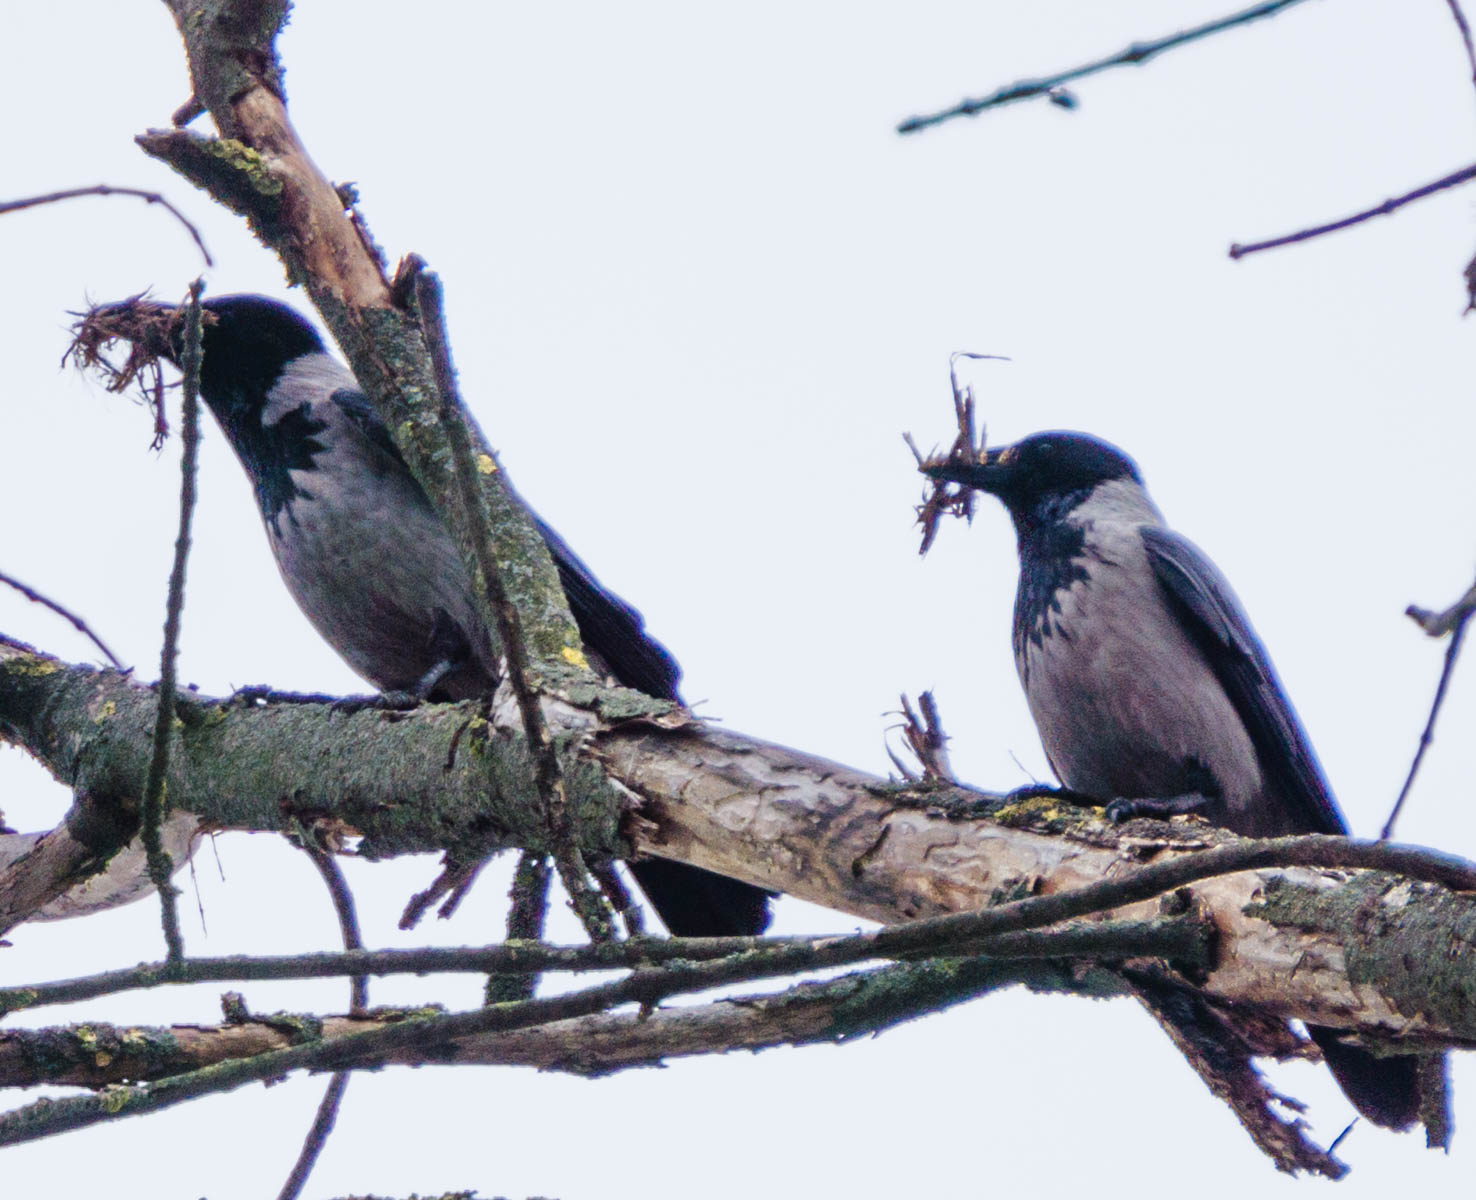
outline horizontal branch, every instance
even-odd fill
[[[778,994],[755,994],[643,1013],[603,1013],[448,1039],[438,1044],[435,1062],[444,1065],[520,1065],[587,1076],[659,1064],[664,1059],[734,1050],[833,1042],[870,1034],[1005,986],[1024,983],[1042,990],[1106,993],[1122,984],[1100,971],[1087,980],[1058,962],[974,959],[936,961],[856,972],[833,981],[800,983]],[[218,1026],[119,1027],[91,1022],[86,1025],[0,1033],[0,1087],[54,1084],[94,1088],[153,1081],[235,1060],[287,1050],[303,1037],[304,1021],[280,1016],[231,1021]],[[379,1009],[362,1014],[321,1018],[316,1035],[327,1044],[350,1034],[387,1029],[413,1016],[405,1010]],[[362,1065],[424,1065],[424,1053],[400,1047]]]
[[[1094,922],[1051,930],[1030,930],[1038,920],[1027,901],[1008,914],[997,910],[989,919],[995,927],[1014,929],[977,938],[967,922],[937,918],[846,937],[785,937],[644,938],[577,946],[508,942],[479,947],[434,947],[311,953],[291,956],[235,956],[152,963],[80,978],[0,989],[0,1017],[24,1009],[83,1000],[161,985],[437,973],[536,975],[547,971],[582,972],[660,966],[683,962],[710,962],[742,956],[758,970],[792,973],[850,965],[871,959],[965,952],[1004,960],[1056,958],[1159,958],[1193,969],[1209,965],[1211,931],[1199,918],[1182,916],[1138,922]]]
[[[781,954],[760,961],[756,956],[738,955],[707,963],[680,962],[637,970],[620,980],[569,993],[451,1013],[398,1013],[399,1019],[367,1027],[363,1024],[325,1039],[316,1018],[262,1017],[289,1032],[288,1045],[242,1057],[238,1055],[195,1069],[181,1071],[178,1063],[158,1082],[107,1085],[96,1095],[41,1100],[0,1115],[0,1146],[18,1144],[128,1116],[157,1112],[204,1095],[224,1093],[251,1083],[271,1080],[296,1070],[375,1069],[403,1054],[422,1064],[449,1043],[479,1035],[530,1028],[607,1011],[631,1003],[648,1011],[668,998],[702,992],[734,983],[791,973]],[[39,1049],[22,1037],[16,1052],[26,1061]],[[930,964],[942,973],[943,983],[957,971],[946,964]],[[926,1010],[938,1008],[937,996],[930,997]],[[122,1043],[126,1047],[131,1030],[123,1032]],[[855,1030],[841,1030],[836,1036],[849,1036]],[[167,1060],[171,1048],[164,1046],[161,1055]]]
[[[932,951],[935,937],[978,938],[1108,912],[1125,921],[1154,916],[1153,897],[1187,886],[1186,902],[1214,922],[1220,943],[1201,986],[1215,1000],[1374,1035],[1476,1043],[1476,1018],[1463,999],[1471,966],[1462,929],[1476,918],[1476,866],[1430,852],[1323,837],[1247,842],[1197,822],[1108,824],[1099,813],[1046,797],[1011,804],[964,789],[902,787],[815,757],[681,718],[611,722],[594,710],[545,701],[563,752],[581,844],[591,853],[651,854],[688,862],[892,925],[929,916],[942,920],[869,934],[871,956]],[[362,831],[370,853],[389,854],[468,840],[540,848],[543,836],[514,706],[499,700],[489,722],[458,706],[428,706],[408,714],[337,714],[327,703],[236,707],[201,700],[185,721],[168,789],[177,807],[224,828],[277,829],[294,820],[331,819]],[[115,675],[0,646],[0,728],[75,787],[80,777],[136,786],[147,745],[148,689]],[[0,873],[0,896],[16,865]]]

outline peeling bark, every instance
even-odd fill
[[[1019,898],[1070,894],[1143,865],[1238,840],[1196,821],[1105,823],[1099,813],[1046,798],[1013,804],[962,789],[903,787],[824,760],[675,716],[663,721],[606,721],[597,710],[549,700],[545,711],[560,737],[582,849],[595,854],[654,854],[704,866],[856,915],[888,922],[982,909]],[[466,706],[428,706],[411,713],[334,714],[326,703],[239,708],[202,700],[184,726],[168,789],[176,806],[220,827],[273,831],[293,819],[330,818],[361,831],[375,856],[438,848],[503,845],[541,849],[546,835],[533,795],[515,713],[504,698],[485,722]],[[1220,934],[1215,960],[1196,985],[1218,1003],[1429,1045],[1476,1043],[1476,1010],[1468,995],[1476,936],[1476,896],[1443,885],[1476,883],[1476,868],[1432,856],[1423,884],[1380,872],[1299,867],[1250,870],[1191,883],[1180,900],[1207,914]],[[0,647],[0,728],[74,787],[80,765],[122,798],[142,779],[150,690],[117,675]],[[1116,918],[1141,919],[1158,911],[1151,899],[1113,910]],[[0,896],[12,876],[27,869],[23,861],[0,873]]]

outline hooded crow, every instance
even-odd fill
[[[383,690],[416,692],[431,700],[452,701],[487,695],[497,683],[499,666],[459,551],[352,374],[327,349],[313,326],[291,308],[262,295],[228,295],[205,300],[200,393],[228,439],[253,486],[268,541],[289,591],[309,620],[355,672]],[[680,669],[667,651],[646,632],[640,613],[605,588],[558,534],[537,518],[592,665],[618,682],[662,699],[679,701]],[[686,864],[650,859],[631,864],[631,871],[671,933],[681,936],[753,935],[769,923],[769,892]]]
[[[1224,576],[1195,545],[1166,526],[1133,461],[1115,446],[1079,432],[1044,432],[984,454],[979,462],[930,465],[927,474],[995,495],[1007,509],[1016,528],[1020,569],[1011,636],[1017,669],[1051,768],[1068,791],[1102,802],[1113,818],[1194,811],[1239,834],[1254,837],[1348,831],[1317,758],[1256,634]],[[1419,1117],[1418,1057],[1379,1057],[1342,1041],[1332,1029],[1308,1030],[1353,1105],[1373,1123],[1403,1129]]]

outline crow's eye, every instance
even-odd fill
[[[1042,442],[1037,444],[1036,451],[1037,455],[1042,458],[1048,458],[1052,456],[1054,449],[1053,444],[1049,442]]]

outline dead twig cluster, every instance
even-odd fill
[[[154,450],[161,447],[169,432],[165,397],[169,390],[180,385],[166,383],[161,363],[174,359],[182,347],[181,337],[185,319],[184,307],[172,310],[153,302],[146,291],[116,303],[95,306],[74,314],[73,338],[62,358],[62,366],[71,365],[94,374],[108,392],[121,395],[134,388],[138,400],[149,408],[154,418]],[[121,362],[113,354],[119,341],[127,347]],[[202,311],[203,323],[213,323],[213,315]]]
[[[956,783],[947,754],[948,737],[943,729],[936,701],[931,691],[924,691],[919,696],[916,710],[905,693],[900,697],[902,722],[893,728],[900,728],[905,742],[921,767],[920,771],[908,766],[887,746],[887,753],[903,778],[911,782],[922,780],[943,783]]]
[[[956,372],[959,359],[1009,361],[1002,356],[955,351],[950,357],[950,378],[958,433],[946,454],[923,456],[910,433],[903,435],[920,469],[937,465],[975,464],[984,461],[986,432],[981,427],[976,434],[976,408],[972,384],[961,386]],[[973,520],[975,489],[932,478],[917,511],[917,520],[923,531],[919,554],[925,555],[934,541],[939,520],[946,513]]]

